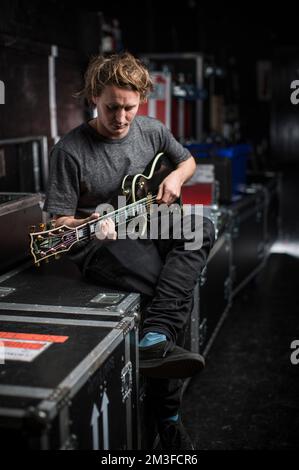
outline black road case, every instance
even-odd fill
[[[201,276],[199,293],[200,309],[199,338],[199,352],[206,356],[220,328],[231,305],[232,293],[232,244],[230,232],[223,232],[214,245],[209,256],[207,265]]]
[[[222,321],[230,306],[231,301],[232,283],[232,262],[231,237],[228,230],[230,221],[229,215],[227,211],[214,207],[204,207],[204,215],[210,219],[213,223],[215,228],[216,240],[208,259],[206,266],[200,275],[194,291],[194,304],[189,324],[186,333],[186,347],[195,352],[199,352],[206,355],[208,351],[207,345],[210,345],[219,328]]]
[[[5,350],[10,356],[1,367],[0,382],[0,435],[5,445],[47,449],[69,448],[90,449],[135,449],[140,447],[138,400],[138,358],[137,354],[138,336],[137,320],[140,301],[139,294],[108,290],[84,281],[75,265],[65,257],[60,260],[37,268],[28,263],[1,276],[0,285],[0,337]],[[52,338],[67,337],[65,342],[52,344]],[[25,344],[15,345],[14,341]]]
[[[46,186],[49,168],[48,159],[48,143],[47,136],[34,136],[21,138],[0,140],[0,157],[1,179],[1,191],[20,192],[24,193],[27,192],[36,193],[45,190]]]
[[[265,191],[266,215],[266,236],[267,248],[269,249],[275,241],[279,238],[281,229],[280,210],[281,188],[281,174],[268,171],[266,172],[252,172],[248,174],[248,180],[253,186],[262,185]]]
[[[66,256],[59,260],[43,264],[38,268],[28,262],[9,272],[0,276],[0,316],[2,311],[18,311],[20,315],[31,315],[37,317],[49,316],[52,318],[95,319],[119,321],[122,317],[130,315],[138,317],[140,305],[140,294],[108,289],[90,282],[85,281],[76,265],[70,261]]]
[[[40,223],[42,219],[41,198],[41,194],[19,193],[8,193],[0,192],[0,219],[1,223],[0,242],[0,272],[4,272],[9,269],[14,265],[26,259],[29,255],[29,239],[28,235],[30,225]]]
[[[232,251],[233,275],[233,296],[253,278],[262,267],[266,258],[267,251],[266,238],[266,214],[265,191],[261,188],[248,187],[248,193],[243,195],[240,200],[231,204],[227,208],[231,217]]]
[[[126,317],[120,322],[111,322],[50,318],[35,318],[31,316],[18,316],[18,312],[9,311],[9,315],[2,313],[0,339],[3,349],[0,379],[0,436],[2,449],[136,449],[138,445],[136,356],[136,329],[133,317]]]

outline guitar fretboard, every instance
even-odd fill
[[[125,223],[134,218],[138,216],[146,213],[149,206],[156,198],[156,196],[153,196],[149,198],[144,198],[134,203],[128,205],[110,213],[104,215],[83,225],[76,228],[77,236],[78,240],[86,240],[94,237],[96,233],[96,226],[99,222],[109,218],[114,222],[116,228],[121,224]]]

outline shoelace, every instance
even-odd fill
[[[174,342],[172,340],[168,340],[165,346],[165,347],[162,357],[164,358],[169,351],[173,349],[174,345]]]

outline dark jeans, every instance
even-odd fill
[[[88,279],[100,284],[124,290],[139,292],[148,305],[143,312],[144,317],[140,338],[149,331],[163,333],[173,342],[182,346],[184,342],[184,332],[193,304],[193,291],[200,274],[206,263],[210,250],[213,245],[215,233],[213,223],[208,219],[203,217],[203,241],[200,248],[193,250],[186,250],[184,245],[187,240],[185,238],[177,239],[171,238],[167,240],[131,239],[109,241],[100,248],[93,257],[85,272]],[[148,399],[153,402],[158,417],[168,417],[176,414],[180,406],[182,381],[171,379],[149,379],[147,387]],[[192,216],[191,225],[193,231],[195,227],[195,220]]]

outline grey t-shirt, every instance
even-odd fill
[[[76,215],[81,209],[88,208],[93,210],[100,204],[109,201],[112,196],[118,192],[124,177],[128,174],[142,173],[148,164],[158,152],[165,152],[175,165],[191,157],[188,150],[175,140],[170,131],[158,120],[142,116],[137,116],[132,123],[128,133],[124,138],[116,140],[107,139],[98,134],[87,122],[71,131],[54,146],[50,155],[50,174],[44,206],[44,210],[54,215]]]
[[[190,157],[188,150],[175,140],[170,131],[158,120],[143,116],[137,116],[132,123],[128,133],[124,138],[116,140],[108,139],[100,135],[86,122],[65,135],[53,148],[50,155],[50,173],[45,202],[43,210],[53,215],[86,216],[95,210],[98,205],[109,201],[113,196],[119,192],[123,178],[128,174],[142,173],[151,160],[160,152],[165,152],[171,161],[176,165]],[[73,259],[84,271],[88,261],[99,246],[99,239],[91,242],[78,244],[72,250]]]

